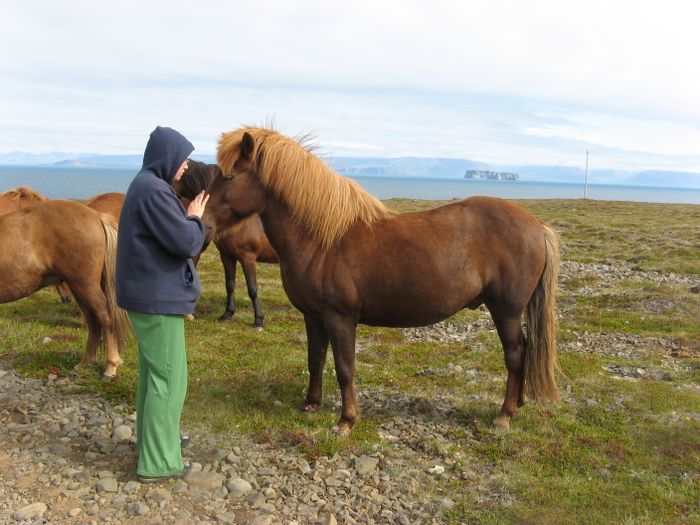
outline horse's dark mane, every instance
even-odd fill
[[[213,178],[219,170],[217,164],[208,164],[198,161],[189,159],[188,164],[188,168],[183,175],[178,184],[177,191],[179,195],[188,199],[192,199],[203,190],[206,189]]]

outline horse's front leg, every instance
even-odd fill
[[[225,277],[225,286],[227,295],[225,312],[220,316],[219,321],[225,321],[231,319],[235,312],[235,302],[234,298],[235,288],[237,259],[228,255],[224,255],[223,250],[220,250],[220,257],[224,267]]]
[[[309,375],[310,373],[308,392],[305,400],[301,408],[305,412],[312,412],[322,404],[322,391],[323,371],[325,364],[329,339],[325,329],[320,321],[307,315],[304,315],[307,338],[308,364]]]
[[[339,435],[347,436],[357,419],[359,412],[354,385],[355,373],[355,350],[356,322],[344,318],[336,318],[325,322],[333,352],[336,375],[341,390],[342,406],[341,417],[334,429]]]
[[[258,296],[256,269],[256,261],[255,254],[251,253],[244,256],[241,260],[241,266],[243,270],[246,281],[248,294],[251,300],[254,311],[254,326],[262,330],[264,317],[259,303]]]

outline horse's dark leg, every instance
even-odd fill
[[[309,381],[309,386],[306,398],[301,408],[304,412],[310,412],[322,404],[322,388],[323,374],[329,341],[328,334],[320,321],[309,316],[304,315],[307,338]]]
[[[72,301],[73,297],[69,287],[66,283],[62,281],[62,282],[56,285],[56,289],[60,297],[62,303],[69,303]]]
[[[234,298],[236,275],[236,267],[237,259],[229,255],[225,255],[221,249],[220,252],[220,257],[224,267],[225,275],[225,284],[227,296],[226,309],[219,319],[221,321],[230,320],[235,312],[235,302]]]
[[[508,374],[504,401],[500,413],[495,419],[493,423],[497,429],[507,430],[510,425],[510,420],[517,410],[523,403],[524,366],[525,362],[525,337],[521,326],[520,315],[516,316],[502,317],[495,315],[494,320],[504,351],[504,358]]]
[[[343,318],[328,319],[325,324],[333,351],[336,375],[340,387],[342,400],[342,410],[340,419],[334,430],[340,435],[348,435],[358,416],[358,408],[354,386],[355,370],[355,343],[356,323]]]
[[[256,328],[262,328],[264,318],[258,299],[256,268],[256,261],[254,256],[252,253],[251,256],[244,256],[241,260],[241,266],[243,270],[246,281],[248,293],[254,309],[254,324]]]

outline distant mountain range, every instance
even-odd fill
[[[582,183],[585,177],[585,170],[576,167],[541,165],[495,165],[464,159],[410,157],[390,158],[368,157],[339,157],[326,156],[322,158],[339,173],[347,176],[422,177],[463,179],[467,171],[497,171],[517,174],[522,181]],[[61,168],[140,168],[143,155],[105,155],[56,152],[44,154],[34,154],[18,151],[0,154],[0,165],[33,166],[49,166]],[[686,188],[700,188],[700,173],[672,171],[650,170],[640,172],[606,169],[589,170],[589,182],[601,184],[622,184]],[[195,154],[194,159],[209,163],[215,163],[215,155]]]

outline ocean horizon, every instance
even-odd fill
[[[461,199],[476,195],[485,195],[509,199],[576,199],[584,197],[584,183],[525,181],[497,181],[443,178],[382,176],[354,176],[349,178],[355,180],[367,191],[379,199],[404,198],[438,200]],[[53,199],[86,199],[94,195],[109,192],[125,192],[136,173],[137,169],[121,168],[45,167],[23,166],[0,166],[0,193],[19,186],[26,186]],[[589,183],[587,198],[597,200],[689,204],[700,204],[700,188],[677,188]]]

